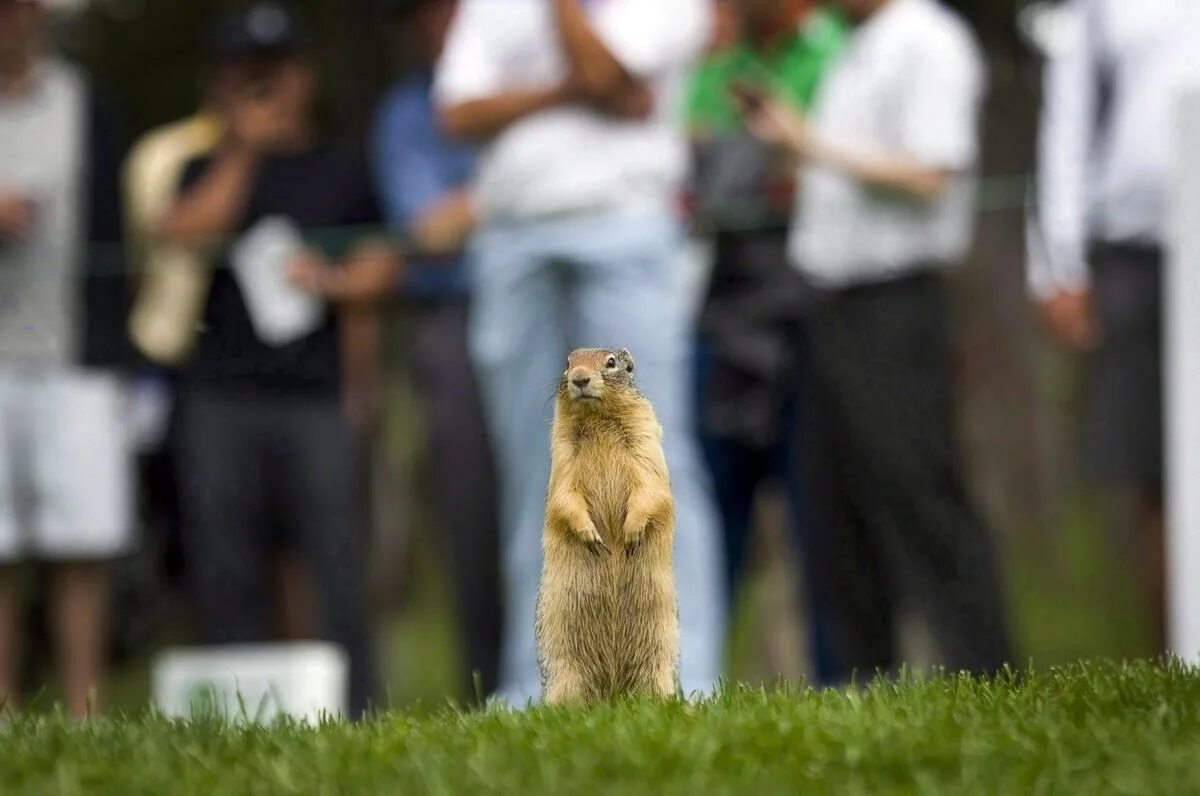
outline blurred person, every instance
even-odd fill
[[[491,448],[467,341],[469,284],[463,249],[475,223],[470,190],[475,158],[468,148],[448,138],[438,126],[432,94],[433,64],[440,55],[458,0],[392,0],[389,12],[404,36],[405,50],[420,60],[413,71],[387,94],[379,109],[373,135],[375,174],[389,223],[433,255],[407,263],[404,293],[412,317],[410,358],[428,418],[427,455],[439,541],[446,545],[465,658],[464,694],[490,694],[497,687],[502,614],[499,565],[499,532]]]
[[[1134,493],[1139,504],[1138,531],[1142,546],[1142,578],[1155,644],[1165,646],[1163,532],[1162,262],[1167,223],[1175,101],[1186,79],[1200,72],[1200,62],[1193,50],[1200,14],[1195,4],[1156,0],[1134,5],[1106,0],[1070,0],[1078,27],[1067,45],[1051,59],[1047,67],[1040,144],[1037,213],[1031,227],[1030,288],[1049,337],[1068,351],[1088,354],[1090,369],[1083,427],[1085,472],[1097,482]]]
[[[483,144],[474,199],[481,226],[471,242],[473,297],[470,340],[498,462],[506,610],[499,698],[519,705],[538,696],[539,679],[532,617],[541,563],[541,531],[549,467],[550,393],[570,349],[583,346],[628,347],[640,363],[640,387],[654,405],[665,431],[665,448],[677,499],[676,559],[682,632],[681,681],[685,692],[710,690],[720,672],[723,612],[717,531],[708,480],[692,434],[687,371],[691,342],[681,275],[684,251],[677,206],[687,167],[686,138],[678,119],[687,70],[706,43],[711,15],[708,0],[609,0],[600,4],[575,0],[462,1],[434,82],[443,125],[454,135]]]
[[[749,119],[755,132],[801,159],[801,192],[789,249],[794,263],[817,288],[811,323],[814,411],[810,424],[819,458],[813,504],[818,606],[830,616],[830,643],[843,677],[895,667],[894,609],[912,595],[927,614],[944,663],[954,670],[992,672],[1008,660],[1009,648],[993,545],[968,496],[955,430],[950,320],[941,271],[965,257],[971,239],[980,106],[985,88],[985,68],[978,47],[963,21],[934,0],[838,0],[854,27],[846,47],[819,89],[811,118],[774,99],[764,100]]]
[[[343,394],[347,361],[343,307],[366,307],[393,287],[399,263],[393,250],[362,228],[378,225],[382,216],[364,163],[320,139],[312,117],[317,75],[307,53],[307,41],[289,5],[260,2],[223,20],[214,42],[217,55],[232,71],[225,137],[212,155],[194,160],[183,170],[181,195],[163,219],[160,232],[169,244],[218,253],[202,319],[204,329],[182,373],[178,471],[181,484],[185,552],[201,641],[210,644],[254,643],[270,638],[268,568],[278,533],[300,556],[310,582],[318,637],[340,644],[350,659],[350,712],[360,716],[373,698],[375,675],[373,641],[365,590],[366,521],[358,435],[353,424],[358,398]],[[268,335],[249,274],[273,268],[278,256],[298,287],[321,300],[325,308],[312,329],[278,341]]]
[[[183,169],[192,159],[210,153],[221,140],[222,125],[217,107],[216,81],[210,74],[205,81],[203,106],[188,117],[148,131],[133,143],[123,168],[122,183],[127,240],[136,291],[128,329],[134,345],[155,369],[139,386],[141,404],[159,426],[144,450],[139,474],[151,528],[161,533],[167,576],[174,578],[181,573],[183,564],[178,535],[178,493],[171,452],[175,402],[171,368],[180,363],[194,339],[208,284],[209,270],[203,256],[185,249],[164,247],[154,234],[176,197]]]
[[[133,144],[122,173],[126,225],[137,289],[130,319],[130,336],[142,355],[155,367],[147,368],[135,392],[152,429],[140,475],[155,520],[164,530],[168,574],[180,572],[184,566],[178,538],[178,488],[172,453],[177,430],[176,371],[194,350],[211,280],[211,269],[204,253],[165,243],[156,232],[178,196],[181,177],[188,163],[217,149],[224,135],[227,96],[236,68],[219,62],[205,64],[201,105],[192,115],[146,132]],[[311,636],[314,631],[305,572],[293,553],[285,550],[277,556],[276,573],[281,631],[284,637],[295,639]]]
[[[111,198],[117,194],[121,147],[113,114],[79,70],[50,53],[48,10],[34,0],[0,0],[0,704],[16,706],[20,657],[20,565],[31,560],[51,564],[49,611],[68,710],[79,717],[98,707],[90,695],[100,686],[108,637],[108,562],[131,551],[134,545],[131,488],[131,465],[120,379],[130,360],[124,329],[128,307],[120,208]]]
[[[805,463],[799,425],[799,405],[806,400],[808,363],[803,320],[806,287],[803,276],[787,262],[787,236],[794,192],[794,166],[745,130],[739,102],[754,102],[745,92],[774,92],[801,110],[810,107],[821,78],[847,38],[845,21],[809,0],[725,0],[741,25],[741,34],[728,48],[707,57],[692,79],[687,112],[697,166],[694,181],[702,217],[714,228],[714,265],[699,321],[698,420],[703,450],[712,474],[724,531],[727,595],[732,603],[743,580],[755,498],[761,486],[774,480],[785,488],[791,533],[803,544],[808,535]],[[810,627],[816,679],[822,682],[833,674],[826,653],[824,621],[814,615]],[[811,572],[804,577],[806,587],[813,581]]]

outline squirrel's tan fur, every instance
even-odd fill
[[[679,632],[673,565],[674,505],[662,444],[662,431],[649,402],[634,387],[632,357],[627,350],[582,349],[572,353],[558,389],[551,445],[551,468],[543,537],[544,559],[536,616],[536,629],[545,703],[593,702],[621,694],[672,695],[676,690]]]

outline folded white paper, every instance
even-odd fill
[[[245,233],[231,248],[230,260],[257,337],[268,345],[283,346],[310,334],[321,325],[325,308],[321,301],[297,288],[288,277],[287,268],[303,250],[304,244],[299,229],[285,216],[266,217]]]

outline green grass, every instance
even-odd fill
[[[1185,793],[1200,790],[1200,671],[1175,663],[1082,664],[1035,674],[1010,674],[995,680],[913,678],[854,691],[731,689],[716,699],[696,705],[629,701],[588,709],[538,709],[528,712],[387,714],[360,726],[343,725],[230,728],[215,722],[175,723],[156,716],[98,719],[79,726],[51,713],[12,718],[0,734],[0,779],[5,793],[507,793],[750,794],[795,793]]]

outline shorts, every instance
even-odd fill
[[[81,560],[114,558],[130,551],[133,543],[133,458],[122,411],[120,384],[113,375],[72,369],[33,369],[1,368],[0,373],[0,563],[15,563],[25,560]]]
[[[1164,475],[1163,426],[1163,305],[1161,249],[1109,244],[1097,248],[1093,255],[1093,293],[1101,334],[1099,347],[1093,354],[1089,369],[1084,420],[1084,469],[1089,477],[1104,484],[1145,489],[1161,489]]]

